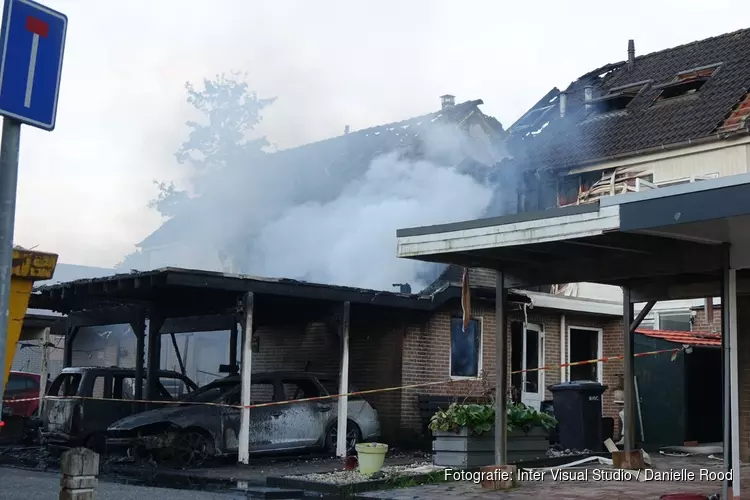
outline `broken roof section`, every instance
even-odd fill
[[[174,302],[191,309],[196,315],[221,312],[236,307],[237,301],[245,292],[251,291],[260,295],[338,302],[348,301],[357,304],[430,311],[445,304],[448,300],[460,298],[460,288],[448,286],[430,293],[410,294],[315,283],[285,278],[268,278],[180,268],[162,268],[155,271],[133,272],[56,284],[41,285],[35,288],[30,298],[30,307],[67,313],[113,306],[142,305],[150,301]],[[517,303],[529,303],[530,299],[521,293],[511,292],[507,300]],[[208,311],[196,310],[205,305]]]
[[[656,338],[679,344],[691,346],[704,347],[713,347],[717,348],[721,347],[721,334],[716,334],[695,332],[677,331],[638,329],[635,332],[649,337]]]
[[[750,59],[746,56],[750,51],[750,28],[637,57],[630,68],[626,61],[605,65],[582,76],[567,88],[562,100],[555,88],[510,129],[514,155],[535,168],[571,167],[608,159],[640,154],[654,148],[675,147],[703,140],[716,140],[735,134],[748,132],[747,118],[750,114]]]
[[[442,96],[443,106],[441,110],[401,121],[355,131],[349,131],[340,136],[264,155],[259,159],[249,160],[256,163],[252,168],[239,168],[217,174],[211,190],[200,198],[192,199],[186,213],[173,217],[136,246],[145,249],[166,246],[196,233],[196,224],[206,203],[226,205],[227,213],[240,213],[246,203],[247,192],[241,188],[265,169],[288,173],[277,177],[288,185],[278,190],[284,193],[293,192],[296,186],[304,186],[305,192],[316,192],[322,200],[331,196],[333,180],[340,183],[363,172],[376,157],[395,152],[404,158],[423,159],[428,152],[436,150],[454,157],[442,159],[453,164],[463,163],[494,165],[504,154],[502,141],[507,135],[499,121],[481,112],[482,99],[453,104]],[[475,126],[479,126],[492,141],[473,140],[471,133],[466,135],[460,147],[446,147],[440,133],[441,127],[459,127],[466,130]]]

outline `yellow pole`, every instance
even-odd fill
[[[14,248],[13,255],[9,307],[8,334],[6,344],[5,363],[3,376],[6,385],[16,350],[16,345],[19,340],[34,281],[52,279],[59,255],[28,250],[20,248]]]

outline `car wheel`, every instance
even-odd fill
[[[180,432],[175,438],[169,451],[169,456],[168,461],[172,466],[178,468],[199,467],[212,455],[213,444],[209,437],[204,433],[198,430],[192,429],[188,429]]]
[[[355,451],[356,444],[361,441],[361,432],[356,424],[350,420],[347,420],[347,435],[346,437],[347,455],[352,455]],[[338,426],[335,420],[328,428],[326,436],[326,451],[331,454],[335,454],[337,446]]]

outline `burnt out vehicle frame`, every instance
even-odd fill
[[[41,418],[40,436],[42,444],[55,448],[85,446],[99,452],[104,451],[106,442],[106,430],[110,424],[124,417],[153,408],[160,401],[171,401],[180,396],[181,392],[188,393],[198,389],[197,385],[189,378],[175,371],[159,370],[156,386],[157,392],[153,402],[147,403],[135,401],[134,394],[136,375],[134,369],[115,367],[66,367],[49,386]],[[160,380],[173,382],[167,385],[177,394],[169,393]]]
[[[109,450],[124,449],[135,459],[153,459],[175,467],[198,466],[210,458],[237,454],[239,446],[241,378],[237,375],[231,375],[210,383],[180,401],[184,404],[177,404],[127,417],[111,425],[108,431],[107,446]],[[335,451],[337,435],[337,398],[328,398],[315,401],[305,401],[254,408],[250,409],[250,452],[254,454],[320,450]],[[308,372],[270,372],[253,374],[251,391],[252,403],[257,404],[312,398],[336,394],[337,383],[329,377]],[[357,442],[379,438],[380,430],[377,411],[363,398],[355,396],[349,398],[347,405],[347,447],[351,453]]]

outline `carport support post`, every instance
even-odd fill
[[[160,369],[161,361],[161,334],[160,332],[165,320],[162,316],[152,312],[149,322],[148,335],[148,354],[146,378],[147,382],[147,399],[150,401],[156,401],[157,386],[159,379],[158,373]]]
[[[142,400],[143,394],[144,355],[145,349],[145,311],[139,310],[131,322],[130,325],[136,338],[136,350],[134,398],[138,401]]]
[[[38,413],[39,415],[43,415],[44,404],[45,402],[44,398],[46,394],[47,387],[46,383],[48,374],[48,353],[49,351],[48,346],[50,343],[50,328],[48,327],[43,330],[42,345],[42,362],[40,378],[40,385]]]
[[[729,268],[727,259],[722,278],[722,333],[724,373],[724,454],[724,469],[732,472],[732,480],[723,482],[723,498],[730,498],[730,493],[735,500],[740,498],[739,418],[738,344],[737,296],[736,291],[736,270]]]
[[[624,387],[624,448],[627,453],[635,448],[635,420],[636,416],[635,407],[634,380],[634,335],[631,326],[634,314],[634,309],[631,300],[630,287],[622,287],[623,295],[623,337],[624,344],[623,355]]]
[[[507,465],[507,356],[506,352],[507,344],[507,314],[506,307],[507,291],[504,286],[504,275],[503,271],[497,271],[496,280],[496,376],[495,399],[495,465]]]
[[[64,352],[63,367],[72,367],[73,349],[73,345],[76,336],[80,328],[76,326],[70,326],[70,323],[66,329],[66,334],[64,348]]]
[[[254,292],[246,292],[243,299],[242,314],[243,312],[242,327],[242,347],[241,370],[241,419],[239,435],[239,447],[238,462],[245,464],[249,464],[249,438],[251,393],[252,355],[253,318],[254,298]]]
[[[238,365],[237,355],[238,339],[238,328],[236,320],[236,316],[233,320],[230,331],[229,359],[229,363],[235,370]]]
[[[339,387],[339,395],[337,407],[338,412],[337,421],[337,434],[336,453],[338,457],[343,458],[347,457],[347,429],[348,407],[348,396],[346,395],[349,391],[348,374],[349,376],[349,340],[350,318],[350,301],[344,301],[343,306],[341,329],[341,357]]]

